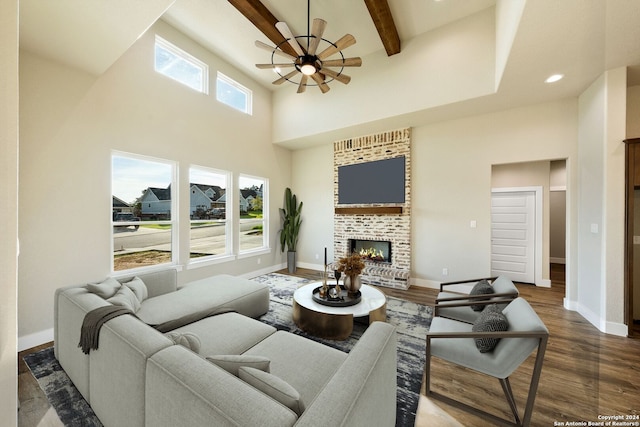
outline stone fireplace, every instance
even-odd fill
[[[359,252],[363,250],[376,254],[365,260],[366,267],[362,274],[364,283],[401,289],[407,289],[410,285],[411,257],[411,183],[410,128],[397,130],[334,142],[334,243],[335,263],[340,258],[354,251]],[[342,166],[388,159],[405,157],[405,191],[403,203],[339,204],[339,175],[338,170]]]

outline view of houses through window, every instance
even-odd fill
[[[232,244],[229,231],[230,227],[229,215],[227,215],[227,201],[226,192],[228,188],[229,174],[226,172],[197,167],[191,167],[190,172],[190,217],[191,221],[190,234],[190,259],[206,259],[210,257],[230,255],[232,251]]]
[[[239,249],[240,253],[262,249],[268,247],[267,224],[267,217],[268,207],[266,206],[267,194],[267,180],[263,178],[240,175],[239,180],[240,193],[239,198],[240,224],[240,234]]]
[[[116,154],[112,155],[112,213],[113,271],[118,271],[166,263],[174,262],[174,241],[173,236],[175,224],[174,206],[171,195],[175,182],[175,164],[171,162],[131,155]]]
[[[178,225],[181,221],[175,201],[177,195],[176,166],[174,162],[123,153],[113,153],[112,158],[112,213],[113,271],[119,271],[178,262]],[[237,200],[228,193],[232,187],[232,173],[193,165],[189,170],[189,262],[197,262],[233,256],[233,206],[238,206],[239,221],[238,240],[239,254],[245,254],[268,248],[267,205],[268,179],[243,175],[239,175],[239,189],[232,192],[237,195]]]

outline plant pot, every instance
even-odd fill
[[[291,273],[295,273],[296,271],[296,252],[294,251],[288,251],[287,254],[287,264],[288,272]]]

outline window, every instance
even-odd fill
[[[268,196],[268,181],[264,178],[252,177],[244,175],[240,175],[239,180],[239,205],[240,219],[239,242],[239,254],[260,250],[268,249],[268,208],[267,204]]]
[[[232,255],[232,246],[230,230],[232,216],[227,207],[230,176],[227,172],[198,167],[191,167],[189,176],[190,182],[190,261],[195,262]]]
[[[112,153],[112,222],[113,262],[112,271],[121,271],[176,262],[175,231],[175,202],[172,198],[172,187],[175,188],[176,165],[172,162],[124,153]]]
[[[217,73],[216,95],[216,99],[221,102],[249,115],[252,115],[252,92],[232,79],[219,72]]]
[[[156,71],[193,89],[202,93],[208,93],[208,67],[206,64],[158,36],[156,36],[155,43],[155,54],[154,67]]]

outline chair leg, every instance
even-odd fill
[[[522,425],[519,417],[515,399],[510,384],[508,377],[503,379],[499,379],[506,398],[509,405],[514,416],[517,425]]]

